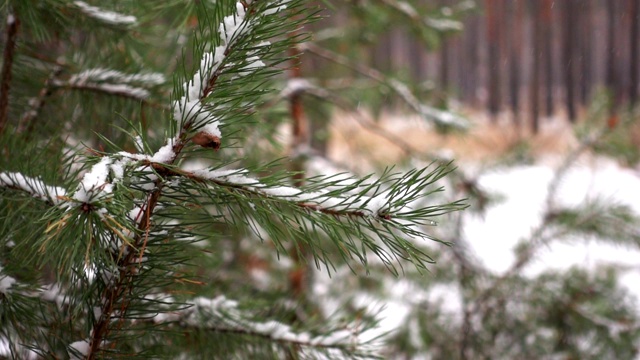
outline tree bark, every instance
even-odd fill
[[[494,122],[496,121],[496,116],[500,109],[500,58],[499,53],[500,49],[499,44],[498,23],[499,19],[499,3],[495,0],[485,0],[487,28],[488,60],[488,100],[489,111]]]
[[[543,40],[544,42],[542,51],[544,58],[544,78],[545,82],[544,87],[545,89],[544,96],[546,116],[551,117],[554,112],[554,88],[553,45],[552,41],[553,37],[553,26],[554,26],[552,9],[554,5],[553,0],[543,0],[541,12],[543,24]]]
[[[513,122],[518,129],[521,125],[520,114],[520,103],[519,99],[521,83],[521,71],[520,66],[522,59],[522,44],[523,4],[522,0],[513,0],[509,2],[509,13],[505,18],[507,22],[506,27],[513,30],[507,38],[509,45],[509,101],[513,114]]]
[[[615,1],[611,0],[605,2],[606,6],[607,20],[607,43],[606,45],[607,49],[606,72],[606,85],[614,99],[617,98],[616,91],[615,56],[615,38],[616,34],[615,29]]]
[[[566,0],[562,2],[564,8],[565,20],[564,24],[563,43],[563,57],[564,71],[565,93],[565,100],[568,118],[572,123],[576,121],[575,86],[575,77],[574,72],[576,63],[576,59],[574,57],[575,41],[575,37],[574,33],[576,29],[575,0]]]
[[[537,134],[539,131],[539,85],[541,58],[541,33],[541,3],[537,0],[532,0],[531,3],[533,26],[532,31],[533,40],[532,38],[533,49],[532,64],[532,69],[530,85],[531,125],[531,130],[533,134]]]
[[[630,52],[630,66],[629,70],[630,80],[628,93],[629,95],[629,101],[631,106],[635,105],[638,99],[638,83],[640,79],[638,68],[639,54],[639,28],[640,14],[638,0],[629,0],[629,14],[631,19],[630,24],[630,42],[629,46]]]

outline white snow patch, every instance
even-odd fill
[[[109,174],[109,166],[113,160],[112,158],[105,156],[98,163],[93,166],[89,172],[85,173],[73,197],[76,200],[82,203],[90,203],[103,197],[112,192],[114,186],[106,181]]]
[[[2,274],[2,268],[0,265],[0,293],[5,294],[6,294],[16,281],[16,279],[10,276]]]
[[[151,73],[127,74],[117,70],[102,68],[91,68],[83,71],[70,77],[69,82],[72,83],[82,84],[90,81],[97,82],[111,81],[113,82],[130,84],[131,83],[140,83],[150,85],[159,85],[166,82],[164,75],[160,73]]]
[[[471,249],[485,264],[494,273],[502,273],[513,265],[515,258],[513,250],[517,243],[531,235],[531,230],[541,224],[547,189],[555,170],[547,166],[534,165],[516,167],[490,173],[480,177],[479,184],[488,191],[503,194],[504,201],[490,207],[483,219],[468,215],[464,232]],[[570,169],[560,183],[554,205],[559,206],[574,206],[596,198],[628,206],[637,214],[640,214],[640,177],[637,172],[620,166],[614,162],[598,158],[590,163],[579,163]],[[535,276],[548,269],[565,270],[573,266],[592,268],[605,264],[617,264],[628,270],[624,271],[620,281],[640,300],[640,289],[637,285],[640,278],[640,250],[632,248],[577,238],[573,241],[552,242],[542,248],[534,261],[523,272],[529,276]]]
[[[54,204],[59,204],[62,200],[59,198],[66,196],[66,190],[60,187],[50,186],[39,179],[31,178],[20,173],[10,172],[0,172],[0,186],[17,188],[29,193],[34,197],[41,199],[50,201]]]
[[[90,344],[88,340],[82,340],[74,342],[68,346],[68,347],[74,351],[69,351],[69,355],[71,359],[81,359],[85,356],[88,355],[90,348]]]
[[[130,15],[125,15],[117,12],[109,11],[88,4],[83,1],[74,1],[74,5],[75,5],[85,14],[91,17],[106,23],[114,25],[135,25],[137,22],[137,17]]]
[[[158,163],[170,163],[174,160],[176,155],[173,149],[174,141],[171,139],[154,154],[150,159],[150,161]]]

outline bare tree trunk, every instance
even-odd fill
[[[545,82],[544,86],[545,90],[544,97],[546,114],[549,118],[554,114],[554,89],[553,58],[553,48],[552,44],[553,34],[553,23],[552,9],[555,3],[551,0],[543,0],[542,6],[543,36],[544,43],[543,45],[544,67],[544,76]]]
[[[500,64],[498,22],[500,20],[499,13],[499,2],[495,0],[485,0],[485,7],[486,11],[488,52],[488,68],[489,72],[488,81],[489,111],[492,117],[492,121],[495,121],[495,117],[500,109]]]
[[[443,36],[441,37],[440,60],[440,71],[439,75],[440,90],[444,96],[450,87],[449,81],[450,61],[450,44],[448,40]]]
[[[634,106],[638,99],[638,83],[640,79],[638,68],[639,54],[639,37],[638,39],[639,32],[638,23],[640,20],[640,14],[638,0],[629,0],[630,28],[630,63],[629,74],[631,79],[628,92],[630,105]]]
[[[533,23],[532,34],[533,37],[532,42],[533,46],[532,69],[530,85],[531,126],[532,134],[537,134],[539,130],[539,83],[541,59],[541,25],[541,3],[537,0],[530,1],[532,12],[532,25]]]
[[[606,85],[614,98],[617,98],[615,84],[616,84],[615,67],[615,1],[609,0],[605,1],[607,16],[607,49],[606,72]]]
[[[472,16],[467,27],[467,31],[464,48],[466,49],[466,66],[468,75],[466,80],[467,94],[470,96],[466,99],[473,104],[477,104],[477,93],[480,83],[479,79],[480,69],[479,44],[481,37],[477,35],[480,33],[480,18],[477,14]]]
[[[575,86],[575,80],[574,71],[576,63],[576,59],[574,57],[575,41],[576,17],[575,13],[576,8],[575,4],[575,0],[566,0],[561,3],[564,7],[564,17],[563,50],[563,65],[565,70],[564,74],[565,88],[565,101],[567,109],[568,117],[571,122],[576,122]]]
[[[581,104],[586,105],[588,102],[590,95],[592,83],[593,52],[592,51],[593,44],[592,35],[592,0],[580,0],[581,9],[576,9],[576,12],[581,14],[579,21],[581,36],[576,36],[576,40],[579,44],[580,54],[580,98]]]
[[[520,113],[520,103],[519,99],[521,82],[521,74],[520,64],[522,60],[522,40],[523,36],[522,32],[523,16],[523,0],[513,0],[508,3],[509,11],[505,18],[507,22],[506,27],[511,29],[510,36],[507,35],[509,52],[509,101],[513,114],[513,121],[517,128],[521,126]]]

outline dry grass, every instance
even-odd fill
[[[469,116],[473,123],[473,127],[465,133],[440,134],[418,117],[394,115],[385,115],[379,120],[378,125],[410,145],[418,151],[428,153],[444,153],[460,161],[490,161],[506,156],[515,149],[524,145],[534,158],[550,155],[562,155],[577,145],[577,141],[569,123],[561,119],[549,119],[543,120],[540,133],[534,136],[527,134],[523,135],[506,116],[499,117],[497,123],[491,123],[482,113]],[[362,127],[347,114],[341,114],[332,121],[332,128],[330,148],[330,157],[359,167],[367,158],[381,164],[397,163],[405,157],[406,153],[392,141],[378,135]]]

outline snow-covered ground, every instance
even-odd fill
[[[479,185],[486,191],[500,195],[501,199],[490,206],[483,217],[470,213],[466,214],[464,236],[475,260],[479,260],[490,270],[497,274],[501,274],[512,266],[516,258],[513,250],[519,240],[529,237],[534,228],[541,224],[549,184],[554,176],[557,161],[543,162],[538,164],[507,167],[485,173],[478,178]],[[595,198],[629,206],[640,215],[640,172],[619,165],[611,159],[588,157],[588,160],[579,161],[570,168],[560,182],[555,203],[559,205],[577,205]],[[538,256],[524,270],[524,274],[533,276],[549,269],[563,270],[576,265],[592,269],[599,264],[621,264],[625,269],[620,280],[640,302],[640,250],[628,247],[615,246],[592,240],[577,239],[573,241],[552,242],[538,251]],[[356,299],[357,304],[379,311],[380,328],[369,335],[374,336],[397,329],[412,320],[408,318],[411,306],[426,297],[430,302],[438,303],[442,310],[451,314],[462,315],[460,295],[457,287],[445,284],[432,286],[426,291],[417,287],[415,283],[401,279],[389,280],[384,286],[388,297],[384,303],[378,303],[373,296],[363,295]],[[324,279],[325,284],[329,283],[330,279]]]
[[[546,210],[549,187],[566,156],[579,145],[574,130],[566,120],[544,121],[541,133],[534,137],[525,139],[529,153],[536,161],[529,165],[501,166],[491,170],[475,171],[478,185],[491,195],[497,195],[498,200],[490,204],[482,216],[469,210],[464,213],[463,238],[473,260],[481,262],[489,271],[499,275],[510,269],[516,260],[515,247],[521,240],[529,238],[534,230],[541,224]],[[501,163],[499,159],[513,151],[521,139],[506,123],[502,127],[482,120],[467,136],[443,136],[434,133],[430,127],[401,117],[390,117],[380,122],[381,126],[421,151],[440,154],[444,152],[449,153],[461,170],[485,169],[486,163]],[[553,200],[555,208],[571,207],[598,200],[602,203],[626,205],[640,216],[640,171],[622,166],[612,159],[595,155],[588,151],[570,166],[559,182]],[[640,314],[640,248],[617,246],[582,237],[549,242],[538,249],[535,258],[523,268],[523,274],[533,277],[547,270],[565,270],[577,266],[593,270],[599,265],[619,265],[621,270],[620,282],[636,297]],[[424,299],[438,304],[440,309],[462,317],[460,290],[453,284],[437,284],[423,289],[414,281],[392,278],[382,286],[385,292],[384,301],[374,295],[363,293],[355,299],[357,305],[380,311],[380,333],[392,331],[407,324],[412,306]],[[406,155],[382,139],[343,119],[336,126],[334,141],[330,147],[331,158],[350,159],[350,166],[369,172],[366,159],[374,158],[385,164],[404,159]],[[317,274],[314,292],[323,298],[332,282],[323,274]],[[339,309],[337,302],[323,305],[328,314]]]
[[[489,208],[484,218],[477,217],[468,217],[464,231],[468,243],[476,255],[488,268],[498,273],[503,272],[511,266],[515,259],[513,249],[517,241],[530,235],[532,229],[541,223],[541,217],[549,183],[553,178],[554,169],[548,165],[532,165],[507,168],[482,175],[479,179],[479,184],[488,191],[502,195],[504,199]],[[631,169],[622,167],[612,160],[601,158],[597,158],[586,161],[580,161],[569,169],[559,186],[556,201],[557,205],[576,205],[597,198],[631,207],[636,213],[640,215],[640,173]],[[548,269],[566,269],[575,265],[590,267],[600,264],[624,264],[628,269],[620,279],[640,300],[640,251],[629,247],[611,245],[591,240],[586,241],[582,239],[570,242],[553,242],[541,249],[538,257],[525,270],[525,274],[534,275]]]

